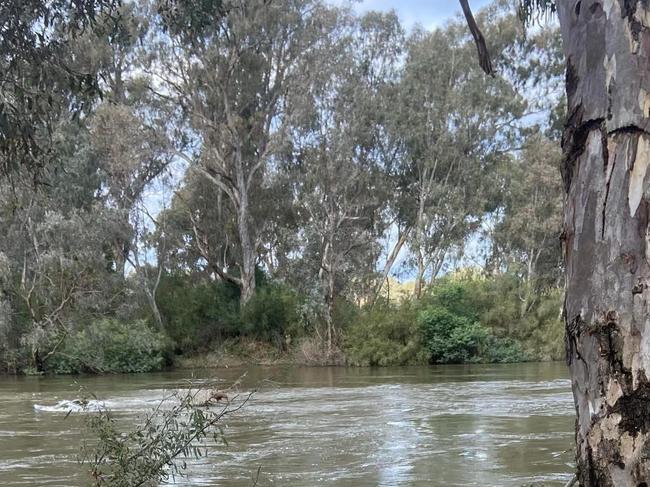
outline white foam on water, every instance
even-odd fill
[[[68,412],[88,412],[97,411],[105,408],[105,404],[101,401],[91,400],[84,404],[77,400],[63,400],[54,405],[44,405],[34,404],[34,410],[41,412],[70,413]]]

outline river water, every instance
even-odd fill
[[[240,386],[241,398],[253,389],[257,390],[243,409],[227,417],[224,427],[227,444],[210,445],[208,456],[188,463],[188,478],[175,480],[179,486],[252,486],[259,467],[258,485],[297,486],[491,486],[564,485],[571,477],[574,411],[566,367],[562,363],[381,368],[349,368],[255,367],[95,377],[0,377],[0,486],[88,486],[86,470],[77,464],[86,412],[69,414],[55,405],[61,401],[76,398],[80,385],[93,392],[125,422],[133,422],[155,406],[165,392],[181,386],[187,378],[222,380],[225,387],[246,373]]]

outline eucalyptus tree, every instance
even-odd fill
[[[134,4],[125,4],[115,11],[115,16],[102,15],[97,18],[94,30],[78,37],[70,45],[77,65],[101,74],[102,101],[95,105],[84,121],[89,138],[91,160],[100,182],[95,197],[103,212],[111,214],[114,221],[113,232],[106,232],[104,252],[110,271],[114,272],[119,280],[124,280],[128,271],[130,279],[144,295],[157,326],[162,329],[163,323],[156,301],[156,292],[162,271],[161,264],[153,273],[145,256],[151,252],[151,235],[151,229],[162,222],[148,211],[147,206],[159,204],[145,200],[153,182],[166,180],[165,172],[173,160],[173,151],[183,143],[176,140],[173,133],[174,107],[152,95],[150,81],[141,71],[145,53],[142,45],[150,26],[144,9]]]
[[[92,29],[77,28],[72,37],[56,37],[65,34],[52,25],[48,34],[55,37],[50,46],[56,59],[41,60],[47,67],[39,67],[37,59],[30,59],[29,68],[36,72],[41,70],[59,78],[43,81],[36,91],[49,88],[46,114],[35,120],[32,139],[24,141],[22,150],[29,150],[33,164],[22,164],[7,173],[0,182],[2,196],[0,223],[3,229],[0,239],[0,251],[7,259],[10,279],[5,281],[3,293],[11,297],[12,309],[11,326],[26,348],[30,349],[32,366],[40,370],[74,328],[82,326],[85,319],[116,312],[121,305],[125,285],[122,273],[115,274],[116,264],[123,269],[125,243],[131,242],[133,231],[129,217],[130,209],[150,180],[160,172],[163,131],[143,128],[154,112],[150,106],[145,109],[140,90],[126,77],[134,58],[133,51],[141,25],[132,14],[132,6],[92,15]],[[65,86],[81,72],[97,86],[89,92]],[[75,13],[64,2],[51,8],[64,9],[66,15]],[[105,101],[98,104],[97,89],[104,93]],[[114,242],[120,242],[120,251],[115,250]],[[44,97],[44,93],[38,92],[33,96]]]
[[[646,171],[650,161],[650,141],[647,130],[650,115],[648,65],[650,61],[650,10],[646,2],[584,0],[580,1],[525,0],[521,2],[521,12],[529,18],[539,12],[557,12],[562,34],[566,66],[567,117],[562,144],[565,199],[563,239],[566,269],[565,317],[567,360],[570,369],[577,416],[576,427],[577,481],[584,486],[643,486],[650,480],[650,362],[650,332],[647,301],[650,294],[648,244],[648,184]]]
[[[567,63],[566,83],[568,114],[563,141],[566,200],[564,216],[564,240],[567,284],[565,308],[567,335],[567,353],[578,417],[576,428],[578,476],[581,485],[644,485],[650,478],[650,331],[647,302],[650,296],[649,275],[648,219],[649,207],[647,168],[650,163],[650,137],[647,130],[650,113],[650,79],[647,75],[650,61],[650,9],[646,2],[585,1],[557,3]]]
[[[296,209],[299,219],[299,264],[303,283],[318,283],[322,298],[326,328],[325,339],[328,357],[333,354],[337,334],[333,317],[335,302],[338,296],[357,297],[374,282],[376,265],[379,252],[378,239],[386,228],[383,215],[386,199],[386,187],[383,167],[386,163],[382,142],[386,90],[396,83],[399,60],[403,46],[403,31],[395,14],[370,13],[361,18],[353,18],[347,10],[342,9],[333,13],[336,29],[330,36],[321,40],[319,47],[303,59],[305,77],[302,91],[292,114],[295,118],[293,156],[289,164]]]
[[[128,4],[118,9],[116,18],[102,16],[98,18],[94,32],[78,37],[72,46],[77,64],[88,66],[101,73],[103,100],[95,106],[85,122],[90,134],[93,160],[101,180],[101,186],[97,196],[105,205],[121,217],[124,231],[112,236],[112,254],[116,273],[124,277],[127,261],[134,252],[133,242],[134,234],[130,227],[134,211],[140,205],[148,187],[153,181],[161,177],[173,159],[173,151],[182,144],[173,133],[174,108],[151,94],[151,80],[141,72],[145,54],[141,46],[149,30],[146,12],[132,4]]]
[[[47,177],[47,184],[33,185],[32,174],[26,167],[13,172],[11,180],[5,179],[0,182],[0,224],[3,229],[0,239],[0,252],[5,258],[5,276],[3,294],[11,305],[9,324],[12,345],[29,350],[31,366],[40,371],[46,368],[47,360],[54,355],[69,333],[87,319],[115,310],[122,287],[109,272],[105,251],[105,237],[119,230],[120,222],[93,197],[99,185],[93,175],[88,173],[88,149],[82,145],[85,136],[70,128],[76,125],[72,122],[66,127],[59,126],[54,136],[66,139],[66,152],[61,146],[58,151],[60,173],[43,172],[42,177]]]
[[[407,234],[399,242],[408,244],[416,272],[415,295],[421,295],[426,274],[435,277],[450,250],[462,245],[467,235],[479,228],[483,215],[494,207],[496,192],[496,168],[517,137],[515,121],[525,113],[525,102],[507,77],[486,78],[476,64],[473,45],[457,22],[430,32],[416,31],[408,41],[408,53],[399,90],[399,101],[394,119],[393,132],[401,145],[400,154],[393,170],[399,188],[397,210]],[[494,7],[484,14],[505,33],[500,40],[500,57],[495,58],[495,65],[500,66],[515,45],[515,16],[504,16],[499,8]]]
[[[3,257],[4,268],[0,288],[4,308],[9,313],[3,317],[9,346],[29,348],[33,367],[41,368],[66,335],[72,312],[82,301],[89,311],[101,308],[95,293],[111,280],[96,278],[105,267],[102,249],[103,242],[94,225],[86,229],[90,222],[102,222],[105,230],[112,227],[101,215],[89,216],[95,210],[94,195],[99,183],[89,162],[87,134],[83,123],[98,95],[98,72],[91,67],[77,62],[72,44],[84,30],[93,31],[99,14],[113,12],[114,2],[36,2],[4,2],[0,7],[3,34],[0,39],[0,167],[0,253]],[[68,232],[77,238],[68,238]]]
[[[222,197],[236,217],[236,249],[237,275],[221,268],[220,274],[239,285],[243,305],[255,294],[255,274],[265,221],[255,210],[257,196],[265,186],[285,139],[284,108],[287,96],[298,78],[297,60],[311,49],[322,33],[320,19],[325,9],[317,0],[286,0],[270,2],[263,0],[227,0],[201,3],[197,5],[180,2],[162,2],[158,5],[163,32],[156,35],[160,42],[153,47],[159,55],[151,71],[159,78],[161,96],[170,98],[181,108],[187,123],[187,133],[196,143],[193,149],[177,154],[188,161],[191,171],[196,171],[213,184],[213,199]]]
[[[163,210],[160,216],[166,223],[165,237],[167,244],[162,254],[168,272],[212,275],[238,285],[238,280],[229,280],[232,273],[227,271],[236,267],[235,257],[237,250],[236,242],[237,234],[237,221],[231,206],[226,204],[223,193],[217,192],[216,199],[213,183],[197,172],[190,171],[184,178],[180,187],[174,194],[170,207]]]
[[[561,155],[560,148],[553,142],[541,135],[533,135],[526,140],[522,149],[506,166],[507,170],[502,208],[492,216],[497,221],[490,235],[493,245],[491,267],[496,270],[504,268],[518,276],[521,286],[521,317],[525,315],[535,303],[543,289],[560,287],[562,268],[561,247],[559,237],[561,232],[562,186],[560,173]]]
[[[114,14],[120,0],[63,0],[55,1],[35,0],[29,1],[7,0],[0,4],[0,170],[5,174],[22,166],[28,167],[33,172],[56,161],[56,142],[52,137],[58,120],[71,109],[79,113],[87,106],[89,100],[95,98],[100,92],[97,73],[77,68],[69,54],[68,44],[81,33],[94,30],[98,16]]]

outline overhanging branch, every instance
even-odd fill
[[[479,63],[484,72],[489,75],[494,77],[495,73],[491,61],[489,53],[484,37],[475,20],[468,2],[468,0],[459,0],[462,9],[471,33],[473,37],[478,51]]]

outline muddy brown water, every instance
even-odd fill
[[[87,469],[77,463],[86,413],[76,412],[66,417],[65,407],[57,406],[61,401],[75,399],[80,385],[95,393],[125,424],[132,423],[154,407],[166,392],[183,384],[186,379],[223,381],[226,386],[246,372],[240,389],[242,394],[257,389],[247,405],[223,424],[228,443],[209,445],[209,456],[188,462],[188,477],[175,480],[178,486],[253,486],[253,478],[260,467],[258,486],[489,486],[562,485],[571,478],[574,411],[566,367],[561,363],[379,368],[354,368],[254,367],[95,377],[0,377],[0,486],[88,486]]]

